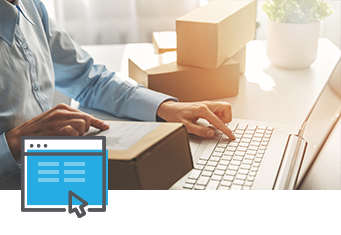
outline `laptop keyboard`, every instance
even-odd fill
[[[266,150],[274,129],[274,127],[242,124],[235,123],[231,123],[227,126],[235,133],[236,140],[232,141],[224,134],[217,129],[215,138],[220,138],[211,154],[206,156],[201,156],[188,178],[182,189],[197,190],[247,190],[251,189]]]

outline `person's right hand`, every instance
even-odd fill
[[[105,124],[102,120],[97,119],[92,116],[81,111],[73,108],[65,104],[60,104],[46,112],[32,119],[13,129],[9,131],[5,134],[7,141],[9,147],[15,160],[20,159],[21,151],[21,136],[80,136],[89,130],[90,126],[100,129],[105,130],[109,128],[109,125]]]

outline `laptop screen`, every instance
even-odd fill
[[[306,124],[304,130],[302,130],[303,134],[303,137],[308,143],[305,156],[304,157],[298,180],[297,182],[300,183],[307,172],[313,163],[317,156],[337,122],[340,117],[341,107],[341,69],[340,60],[339,60],[330,77],[327,83],[317,99],[314,104],[303,125]]]

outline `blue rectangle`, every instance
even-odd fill
[[[59,174],[59,170],[38,170],[38,174]]]
[[[85,162],[64,162],[64,166],[85,166]]]
[[[64,182],[85,182],[85,178],[64,178]]]
[[[38,178],[38,182],[59,182],[59,178]]]
[[[59,166],[59,162],[38,162],[38,166]]]
[[[26,161],[27,197],[27,205],[51,205],[55,206],[62,205],[68,205],[68,193],[70,190],[81,197],[91,205],[102,205],[103,192],[107,190],[103,190],[103,169],[103,156],[94,155],[90,156],[64,155],[63,154],[55,156],[51,155],[35,156],[26,156]],[[38,178],[50,178],[58,176],[59,178],[59,182],[44,183],[38,182]],[[46,175],[38,174],[38,170],[59,170],[59,175]],[[38,166],[38,162],[60,162],[59,166],[50,166],[48,167]],[[68,166],[64,166],[64,162],[79,162],[86,163],[85,166],[78,166],[74,167]],[[86,174],[64,174],[64,170],[70,170],[74,171],[78,169],[82,170],[84,172],[76,172],[80,173],[86,172]],[[72,179],[73,182],[64,182],[64,179]],[[77,180],[81,178],[83,180]]]
[[[85,174],[85,170],[64,170],[64,174]]]

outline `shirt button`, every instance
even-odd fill
[[[35,91],[38,91],[39,87],[39,84],[38,83],[34,83],[34,87],[33,85]]]
[[[24,49],[27,49],[28,47],[27,43],[23,42],[25,43],[22,44]]]

